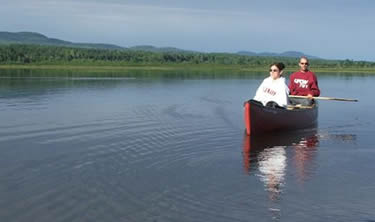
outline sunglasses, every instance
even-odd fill
[[[299,63],[302,65],[309,65],[309,63]]]
[[[268,71],[273,72],[279,72],[279,70],[275,69],[271,69]]]

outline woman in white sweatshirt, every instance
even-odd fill
[[[270,65],[270,76],[263,80],[263,81],[257,90],[254,98],[253,99],[260,102],[265,106],[269,106],[271,101],[275,103],[281,107],[286,107],[289,103],[289,99],[288,97],[289,93],[289,89],[286,84],[285,79],[282,75],[285,65],[282,63],[274,63]]]

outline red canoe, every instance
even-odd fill
[[[250,100],[245,103],[244,117],[246,132],[248,135],[261,134],[268,132],[300,129],[312,127],[316,126],[317,122],[318,112],[318,107],[317,103],[310,107],[298,108],[292,109],[288,109],[268,107],[263,106],[260,102],[254,100]]]

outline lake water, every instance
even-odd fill
[[[79,76],[73,74],[49,76],[48,71],[38,72],[8,71],[0,70],[0,221],[148,221],[152,222],[177,221],[341,221],[375,221],[375,151],[374,144],[375,124],[373,91],[375,83],[375,76],[361,75],[318,74],[322,96],[328,96],[359,99],[358,103],[330,101],[320,101],[318,128],[295,132],[254,137],[244,136],[243,111],[242,102],[253,97],[256,89],[266,74],[230,77],[226,75],[180,75],[168,74],[155,77],[151,75],[112,74],[102,78],[96,74]]]

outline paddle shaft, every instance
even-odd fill
[[[356,99],[349,99],[343,98],[327,97],[312,97],[313,99],[328,100],[343,101],[354,102],[358,102],[358,100]],[[301,96],[293,95],[289,95],[290,98],[306,98],[306,99],[310,97],[307,96]]]

